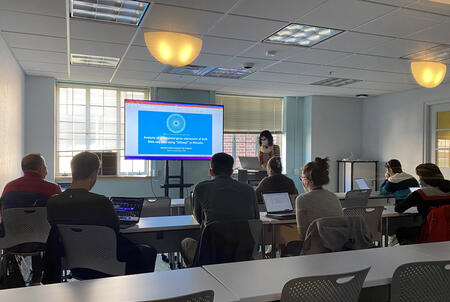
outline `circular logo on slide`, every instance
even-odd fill
[[[186,123],[184,118],[182,115],[178,114],[171,114],[167,119],[166,124],[168,129],[173,133],[178,133],[182,132],[185,128],[186,127]]]

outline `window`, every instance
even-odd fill
[[[237,169],[241,168],[239,156],[256,157],[258,150],[258,134],[245,134],[239,133],[237,134],[224,134],[224,152],[231,155],[235,160],[235,168]],[[281,143],[281,135],[273,134],[274,144],[280,145],[280,149],[282,148]]]
[[[114,152],[118,154],[117,158],[118,175],[148,175],[149,167],[149,162],[141,160],[124,160],[124,99],[149,99],[149,91],[145,89],[131,89],[111,87],[83,86],[58,83],[57,88],[56,117],[56,176],[70,176],[70,161],[75,154],[86,150],[96,152]]]
[[[441,112],[437,112],[437,118],[436,141],[437,139],[436,146],[436,163],[439,167],[444,168],[450,168],[450,111],[443,111]]]

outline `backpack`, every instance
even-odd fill
[[[425,222],[422,227],[421,232],[417,240],[420,243],[435,242],[446,241],[450,241],[450,205],[445,205],[438,207],[432,207],[429,213]]]

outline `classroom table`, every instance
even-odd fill
[[[301,256],[260,260],[204,266],[206,270],[241,299],[241,301],[274,301],[280,299],[283,286],[288,281],[295,278],[319,275],[335,274],[360,270],[372,266],[362,287],[368,288],[390,284],[395,269],[400,265],[411,262],[441,260],[438,255],[434,255],[405,246],[379,248]]]
[[[239,300],[232,292],[227,289],[202,268],[191,268],[174,271],[165,271],[152,273],[105,278],[92,280],[70,282],[48,285],[28,287],[24,288],[0,290],[0,301],[13,301],[18,302],[27,301],[42,302],[53,301],[76,302],[80,301],[87,302],[101,302],[106,301],[110,302],[137,301],[148,301],[169,298],[206,290],[214,290],[214,301],[219,302],[230,302]]]
[[[440,260],[449,260],[450,262],[450,241],[445,241],[447,242],[437,242],[424,244],[420,244],[410,245],[410,248],[415,251],[418,252],[424,253],[437,258]]]

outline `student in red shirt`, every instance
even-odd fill
[[[2,210],[9,208],[36,207],[41,207],[46,206],[46,203],[49,197],[61,193],[61,188],[56,184],[45,180],[47,173],[47,169],[45,159],[39,154],[27,154],[22,160],[21,164],[24,176],[9,182],[4,189],[0,201]]]

